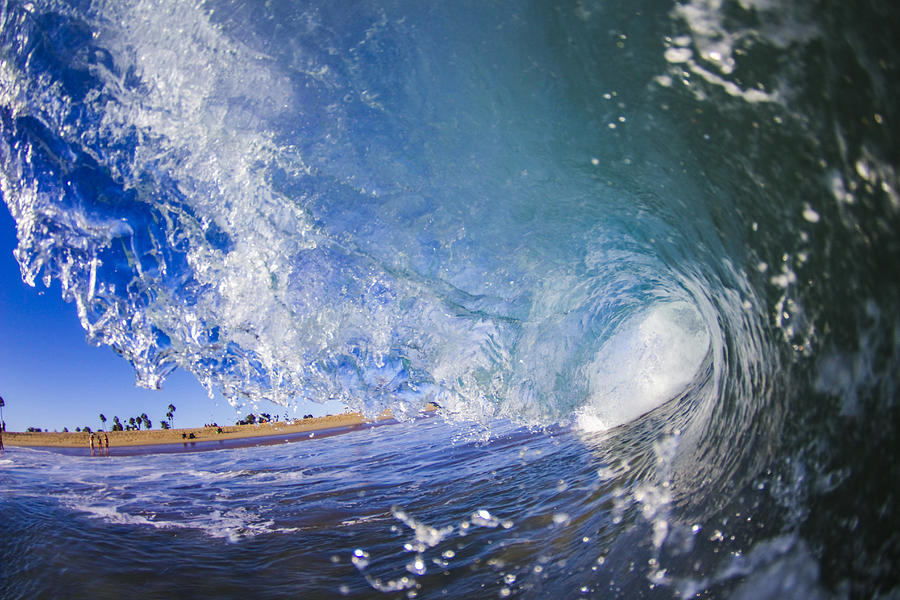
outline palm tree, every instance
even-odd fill
[[[118,417],[114,415],[114,424],[112,430],[115,431],[122,431],[123,427]]]
[[[143,423],[144,427],[144,429],[150,429],[152,428],[152,424],[148,417],[146,413],[142,413],[140,418]]]
[[[101,428],[101,430],[105,428],[105,425],[107,421],[107,419],[104,414],[101,413],[99,416],[100,420],[102,423],[100,430]]]
[[[130,430],[137,429],[136,423],[134,417],[130,417],[128,422],[129,424]]]
[[[176,408],[173,404],[169,404],[168,407],[168,411],[166,414],[166,416],[170,423],[170,426],[174,426],[174,413],[176,409]]]

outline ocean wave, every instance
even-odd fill
[[[0,187],[18,228],[16,256],[27,284],[59,282],[92,342],[110,345],[134,365],[139,385],[154,388],[179,367],[234,403],[338,400],[371,416],[389,407],[400,420],[436,401],[446,419],[483,425],[457,434],[456,444],[494,443],[492,456],[504,456],[503,422],[535,427],[547,436],[581,423],[563,443],[560,499],[579,488],[569,507],[510,517],[514,531],[545,532],[555,543],[587,522],[609,535],[603,559],[567,548],[578,566],[624,571],[613,550],[649,566],[625,593],[647,584],[692,592],[745,594],[745,583],[797,574],[797,588],[819,594],[818,583],[863,595],[895,589],[897,577],[884,574],[898,540],[873,514],[892,519],[896,406],[900,205],[895,127],[899,54],[891,41],[897,12],[874,1],[857,8],[765,1],[463,3],[424,8],[413,3],[354,3],[353,17],[326,2],[266,4],[214,1],[189,5],[133,0],[107,3],[7,2],[0,16]],[[424,519],[400,504],[392,515],[413,532],[416,552],[440,562],[447,533],[432,547],[422,539],[475,515],[504,515],[486,489],[459,514]],[[394,560],[398,548],[374,543],[358,557],[368,583],[382,591],[411,590],[425,563]],[[292,485],[297,472],[243,472],[232,465],[196,471],[197,484],[229,488],[246,478],[266,485],[267,503]],[[427,451],[401,470],[421,478],[438,463]],[[547,589],[539,561],[530,563],[529,589]],[[496,589],[513,591],[526,574],[503,572]],[[394,465],[396,452],[379,444],[372,452]],[[349,467],[334,473],[342,486],[359,476]],[[749,513],[765,522],[759,531],[736,516]],[[209,527],[232,532],[227,511]],[[505,482],[519,490],[533,472]]]

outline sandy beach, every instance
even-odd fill
[[[251,425],[236,425],[216,427],[183,428],[165,430],[161,429],[101,432],[109,437],[110,448],[172,444],[179,444],[185,442],[204,442],[284,435],[289,435],[333,429],[360,426],[379,421],[386,421],[392,418],[390,412],[384,412],[376,419],[366,419],[361,413],[348,413],[296,420],[292,422],[275,422]],[[91,434],[83,432],[3,432],[3,443],[8,446],[78,448],[88,448]]]

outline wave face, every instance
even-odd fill
[[[26,283],[59,281],[93,344],[109,344],[134,365],[139,385],[158,387],[175,368],[185,369],[232,401],[340,400],[371,415],[389,407],[401,418],[437,401],[449,418],[487,423],[500,418],[531,425],[575,422],[591,455],[600,435],[666,460],[666,514],[702,521],[745,510],[755,485],[772,491],[764,537],[800,534],[827,587],[855,594],[892,589],[900,550],[895,493],[896,379],[898,364],[898,89],[897,11],[879,1],[848,7],[776,0],[603,2],[352,2],[47,2],[5,2],[0,13],[0,185],[18,229],[17,257]],[[734,579],[753,557],[718,578],[681,577],[683,592]],[[658,548],[671,530],[660,525],[647,540]],[[764,534],[740,533],[746,553]],[[658,436],[679,440],[670,457]]]
[[[462,6],[432,11],[359,5],[352,18],[329,6],[282,7],[260,16],[249,6],[162,7],[154,3],[110,4],[84,10],[8,11],[11,54],[4,77],[4,195],[20,227],[19,257],[27,281],[58,277],[93,342],[111,345],[134,364],[140,385],[156,387],[173,368],[182,367],[232,399],[336,398],[374,412],[405,401],[418,410],[430,399],[468,416],[509,416],[549,422],[597,401],[611,365],[597,365],[626,321],[675,315],[664,304],[691,306],[720,347],[723,336],[715,304],[734,304],[714,290],[749,287],[735,268],[697,269],[712,257],[725,256],[701,181],[650,145],[627,147],[629,137],[653,129],[655,139],[676,139],[681,135],[653,103],[650,76],[606,79],[591,55],[600,19],[555,19],[540,6],[517,16],[504,7],[476,8],[478,28]],[[677,345],[678,324],[658,323],[655,343]],[[677,367],[663,363],[645,365],[647,378],[673,376],[653,370]],[[577,34],[583,39],[572,50],[559,46],[558,38]],[[647,409],[672,398],[648,394]],[[650,340],[628,353],[649,352]]]

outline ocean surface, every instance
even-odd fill
[[[900,371],[900,49],[900,8],[881,0],[854,3],[802,0],[336,2],[12,0],[0,3],[0,192],[17,225],[17,259],[27,285],[58,283],[92,343],[109,345],[133,365],[140,385],[155,389],[180,368],[235,404],[338,400],[371,416],[389,407],[401,422],[302,442],[192,453],[91,457],[13,448],[0,455],[0,594],[1,598],[396,598],[896,598],[900,593],[900,543],[897,378]],[[412,419],[428,401],[442,406],[437,418]]]

